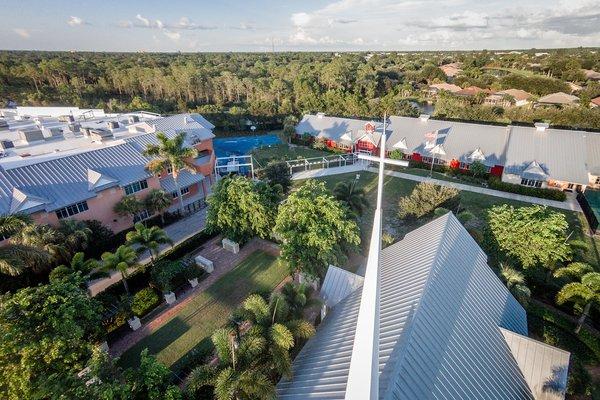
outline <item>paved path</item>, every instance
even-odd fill
[[[164,228],[165,231],[174,243],[176,245],[191,237],[203,229],[205,226],[207,208],[188,216]],[[88,289],[92,297],[96,295],[117,282],[121,281],[121,274],[116,271],[112,271],[109,277],[93,280],[88,283]],[[146,264],[151,260],[147,252],[139,261],[140,264]],[[160,245],[160,253],[171,248],[171,245]],[[128,273],[134,272],[136,268],[131,268]]]
[[[386,170],[386,175],[419,182],[428,182],[443,186],[452,187],[462,191],[468,191],[503,198],[567,210],[580,212],[582,211],[574,195],[567,193],[567,200],[563,202],[523,195],[500,191],[488,188],[421,176],[394,171]],[[366,170],[374,173],[378,172],[376,168],[370,167],[365,168],[362,164],[358,163],[353,165],[298,172],[292,175],[292,180],[298,180],[328,176],[347,173],[357,172],[362,170]]]
[[[214,262],[214,271],[210,275],[200,282],[196,288],[191,289],[184,293],[170,306],[158,314],[154,316],[148,321],[143,321],[144,325],[136,331],[132,331],[115,342],[111,344],[109,352],[111,356],[117,357],[170,320],[179,313],[195,298],[208,288],[220,278],[229,272],[239,264],[244,259],[257,250],[262,250],[274,256],[279,256],[279,249],[277,245],[271,242],[258,238],[253,238],[251,241],[241,248],[238,254],[234,254],[223,249],[221,245],[221,241],[222,237],[219,235],[203,245],[191,256],[201,255]]]

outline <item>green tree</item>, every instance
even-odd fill
[[[531,295],[531,291],[526,285],[525,278],[522,273],[507,265],[501,265],[500,274],[502,278],[510,292],[514,295],[517,300],[523,304],[527,303]]]
[[[79,276],[72,279],[61,280],[44,285],[22,289],[13,294],[4,295],[0,299],[0,329],[2,336],[0,343],[0,392],[8,399],[38,399],[57,398],[57,394],[63,393],[72,377],[84,367],[86,360],[90,357],[92,348],[91,341],[100,339],[101,306],[97,301],[89,297],[86,291],[82,289],[83,281]]]
[[[31,248],[35,248],[43,251],[50,255],[51,262],[57,263],[69,258],[69,252],[66,244],[64,241],[64,236],[57,230],[48,225],[40,225],[32,224],[26,226],[17,233],[12,239],[15,243]],[[36,272],[42,271],[49,268],[51,264],[44,262],[39,263],[34,263],[29,266]]]
[[[289,309],[289,316],[294,319],[302,319],[304,311],[311,306],[320,305],[321,301],[316,298],[311,298],[310,292],[311,290],[309,286],[304,283],[298,284],[292,282],[288,282],[281,288],[281,293]]]
[[[295,319],[291,318],[289,305],[286,301],[285,296],[279,293],[272,293],[269,303],[258,294],[250,295],[243,303],[239,312],[243,319],[250,322],[251,326],[245,335],[258,337],[264,340],[266,344],[266,349],[264,353],[264,365],[268,365],[276,373],[290,378],[292,361],[290,351],[298,340],[307,339],[314,335],[315,329],[309,322],[300,318]]]
[[[113,210],[116,213],[122,216],[131,216],[132,218],[143,209],[143,203],[134,195],[129,195],[122,198],[114,205]]]
[[[136,252],[132,247],[125,245],[120,245],[114,253],[108,252],[103,253],[101,257],[103,263],[102,265],[102,269],[107,272],[114,270],[118,270],[121,274],[123,284],[127,294],[129,294],[129,290],[126,279],[129,277],[129,270],[137,265],[137,260],[138,256]]]
[[[73,219],[64,219],[59,221],[58,232],[61,233],[64,239],[64,243],[69,254],[74,254],[79,251],[87,248],[92,232],[85,222]]]
[[[281,195],[281,186],[277,185],[272,187],[264,182],[255,182],[242,176],[234,176],[221,179],[213,188],[213,193],[207,198],[208,208],[206,220],[208,227],[222,232],[226,237],[239,242],[244,242],[256,235],[265,238],[270,237],[275,218],[277,204]]]
[[[198,156],[198,151],[193,147],[188,147],[185,142],[185,132],[180,132],[170,140],[163,132],[158,132],[156,135],[159,144],[149,144],[146,149],[145,154],[154,158],[148,163],[147,168],[152,172],[158,174],[168,170],[171,170],[178,195],[179,203],[179,211],[183,214],[183,199],[179,182],[179,175],[181,171],[186,170],[192,173],[196,173],[192,160]]]
[[[582,312],[575,330],[575,333],[579,333],[587,316],[588,316],[592,305],[600,306],[600,273],[594,272],[589,272],[582,276],[580,282],[574,282],[566,284],[559,292],[556,300],[558,304],[563,304],[567,302],[573,302],[578,308],[582,309]]]
[[[144,205],[147,210],[153,214],[157,212],[160,216],[162,224],[164,225],[164,215],[165,211],[172,203],[172,199],[171,195],[160,189],[151,189],[147,196],[144,199]]]
[[[287,193],[291,185],[291,177],[290,170],[286,162],[279,162],[275,161],[269,163],[262,172],[262,178],[268,181],[272,185],[276,184],[281,185],[283,192]]]
[[[211,337],[219,360],[216,365],[212,363],[196,367],[190,374],[187,381],[187,389],[192,393],[197,393],[206,387],[213,387],[214,397],[218,400],[247,399],[270,399],[275,397],[275,386],[269,377],[264,366],[259,363],[260,355],[265,351],[266,343],[263,337],[246,335],[237,341],[233,332],[227,329],[217,329]]]
[[[309,180],[293,193],[280,205],[274,230],[282,242],[281,247],[282,258],[287,262],[292,271],[301,272],[314,277],[323,277],[328,264],[342,264],[348,251],[356,249],[360,242],[359,229],[355,221],[349,218],[343,205],[330,194],[324,183],[313,180]]]
[[[487,174],[487,170],[486,166],[482,163],[478,161],[476,161],[471,164],[469,169],[473,176],[478,177],[482,177],[486,175]]]
[[[30,246],[19,244],[15,244],[12,240],[0,248],[0,274],[15,276],[22,274],[29,266],[38,266],[49,265],[51,262],[51,257],[46,251]],[[15,235],[33,222],[29,215],[21,214],[16,214],[12,215],[0,215],[0,237],[9,238]]]
[[[289,143],[291,139],[294,135],[296,132],[296,127],[298,123],[298,119],[293,115],[289,115],[285,117],[283,125],[283,135],[286,139],[288,143]]]
[[[137,250],[140,255],[147,250],[153,263],[158,253],[161,244],[168,244],[173,245],[173,241],[168,237],[165,231],[156,226],[150,227],[151,228],[146,227],[141,223],[136,223],[133,231],[128,232],[126,235],[127,244],[131,246],[137,246]]]
[[[416,185],[412,192],[409,196],[402,197],[399,201],[399,209],[398,214],[401,219],[410,218],[420,218],[431,213],[437,208],[442,207],[448,209],[452,209],[454,204],[458,199],[458,190],[450,187],[436,185],[431,183],[422,182]]]
[[[508,256],[517,260],[522,267],[529,268],[536,266],[549,266],[553,263],[568,260],[571,254],[571,250],[565,239],[568,226],[564,213],[552,211],[545,207],[537,205],[517,208],[505,204],[496,206],[488,210],[488,223],[486,234],[488,240],[495,249],[505,252]]]
[[[333,189],[333,193],[336,199],[347,205],[352,212],[361,217],[365,208],[368,207],[368,201],[364,189],[356,186],[357,179],[350,181],[342,181],[337,183]]]
[[[77,252],[73,256],[69,265],[61,265],[53,269],[50,273],[49,277],[50,281],[54,281],[58,280],[63,279],[75,273],[79,272],[82,276],[86,276],[90,274],[95,268],[99,267],[98,261],[94,259],[85,259],[85,254],[82,252]]]

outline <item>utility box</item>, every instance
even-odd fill
[[[212,273],[214,270],[214,266],[213,262],[209,260],[202,256],[198,255],[194,259],[197,266],[199,266],[204,269],[207,273]]]

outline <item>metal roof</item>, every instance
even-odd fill
[[[503,165],[505,161],[506,149],[509,127],[427,119],[390,116],[392,133],[387,142],[389,151],[395,148],[409,154],[416,152],[422,155],[431,156],[426,146],[425,134],[441,129],[452,128],[443,145],[445,155],[436,155],[436,157],[449,161],[453,159],[469,163],[473,161],[469,158],[478,148],[486,158],[481,162],[491,167],[495,165]]]
[[[337,142],[345,142],[349,143],[354,142],[367,135],[367,140],[373,142],[377,145],[381,137],[383,125],[382,123],[373,121],[344,118],[327,116],[320,113],[316,115],[306,114],[296,127],[296,133],[301,135],[306,133],[320,138],[333,140]],[[375,126],[375,132],[368,134],[365,130],[365,126],[368,122]]]
[[[511,132],[507,148],[506,161],[504,170],[506,174],[521,175],[535,160],[551,179],[587,185],[589,180],[586,165],[586,134],[590,136],[589,132],[554,129],[537,130],[536,128],[513,126]]]
[[[198,114],[185,113],[170,116],[150,121],[149,124],[153,125],[157,131],[165,132],[171,130],[177,131],[182,130],[197,129],[212,134],[211,130],[214,129],[214,125]]]
[[[600,176],[600,133],[586,132],[585,136],[586,146],[586,159],[587,169],[589,173],[596,176]]]
[[[88,173],[90,169],[101,175],[116,181],[121,186],[150,177],[152,175],[144,168],[149,160],[130,144],[126,143],[80,153],[33,164],[8,169],[0,168],[1,183],[0,188],[2,200],[6,197],[9,202],[0,200],[0,213],[8,213],[14,187],[30,196],[42,198],[49,200],[45,207],[46,211],[52,211],[65,206],[94,197],[98,188],[91,187]],[[106,188],[105,182],[100,188]]]
[[[194,184],[200,182],[204,179],[204,175],[200,173],[192,173],[187,170],[181,170],[178,176],[178,181],[180,188],[184,188]],[[169,193],[175,192],[177,190],[174,179],[172,175],[168,175],[160,180],[160,184],[163,190]]]
[[[320,294],[327,307],[332,307],[334,306],[363,284],[364,278],[361,276],[335,266],[330,265],[321,287]]]
[[[486,264],[487,257],[454,216],[449,213],[411,232],[401,241],[383,250],[381,264],[379,358],[379,393],[381,399],[533,399],[533,394],[515,357],[504,337],[501,328],[527,336],[527,324],[525,311]],[[278,399],[344,399],[362,289],[358,288],[333,308],[319,327],[315,335],[304,347],[293,362],[293,379],[284,379],[277,385]],[[540,368],[548,366],[544,363],[540,363]]]

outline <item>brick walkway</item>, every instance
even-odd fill
[[[277,257],[280,253],[277,245],[273,243],[259,238],[255,238],[241,248],[238,254],[234,254],[223,249],[221,245],[221,236],[217,236],[200,247],[192,256],[200,255],[214,262],[214,271],[208,277],[201,281],[197,287],[186,292],[178,298],[176,302],[160,313],[148,321],[143,321],[143,326],[136,331],[132,331],[115,342],[110,345],[110,355],[116,357],[159,328],[178,314],[197,296],[208,288],[215,282],[234,268],[243,260],[255,251],[260,250]]]

